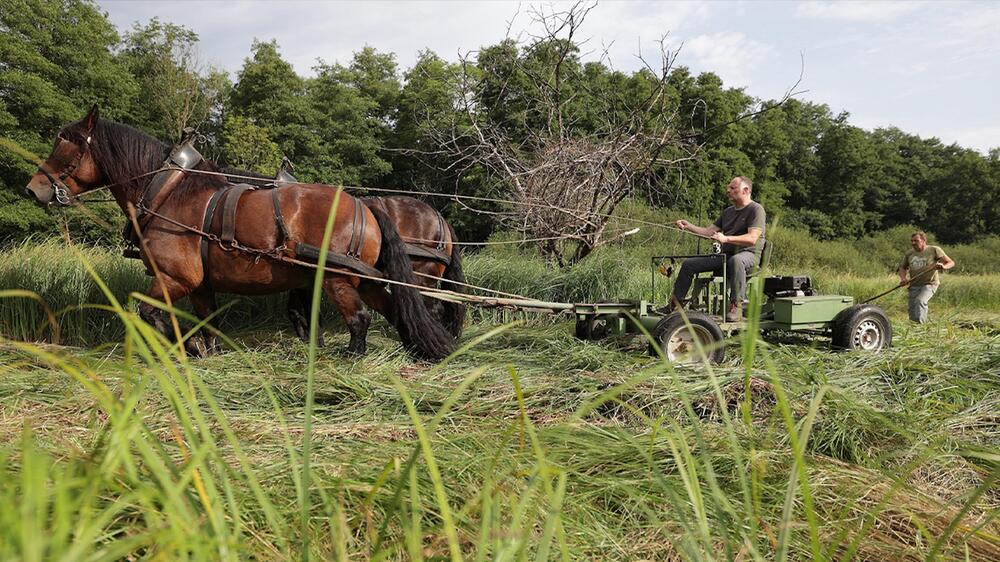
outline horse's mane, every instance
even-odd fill
[[[99,118],[91,132],[91,150],[97,164],[104,173],[110,184],[120,184],[124,186],[129,200],[135,200],[154,176],[144,175],[161,167],[172,146],[127,125]],[[181,196],[205,189],[217,189],[227,182],[220,176],[197,174],[191,174],[174,190],[174,196]],[[64,128],[61,133],[64,137],[82,140],[85,134],[81,120]],[[195,169],[217,172],[217,166],[212,161],[204,160]]]

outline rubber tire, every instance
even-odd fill
[[[834,349],[843,350],[862,349],[877,353],[891,346],[892,340],[892,324],[882,309],[873,305],[862,304],[853,306],[841,311],[833,320],[831,344]],[[877,348],[871,349],[867,348],[858,339],[862,334],[857,333],[866,322],[871,322],[867,329],[876,331],[880,337]]]
[[[605,319],[601,315],[597,315],[593,320],[593,324],[591,328],[589,319],[577,320],[574,333],[576,338],[586,341],[594,341],[606,338],[608,334],[607,324]]]
[[[716,345],[724,340],[724,335],[718,324],[708,315],[695,311],[676,311],[662,318],[651,333],[654,340],[663,354],[667,355],[665,347],[666,342],[680,331],[687,329],[684,314],[693,329],[701,331],[706,341],[702,345],[715,347],[708,351],[708,360],[713,364],[720,364],[725,359],[725,345]],[[659,356],[659,351],[651,344],[648,352],[654,356]],[[691,353],[692,360],[687,363],[696,363],[700,361],[695,351]]]

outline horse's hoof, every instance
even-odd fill
[[[203,338],[199,337],[193,337],[185,342],[185,350],[189,356],[197,358],[205,358],[215,353],[215,348],[217,348],[217,344],[210,346],[206,344]]]

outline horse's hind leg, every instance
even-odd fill
[[[324,281],[324,288],[328,296],[343,316],[350,333],[350,342],[348,348],[348,353],[358,355],[365,355],[367,348],[366,338],[370,322],[370,316],[356,288],[345,277],[332,277]]]
[[[309,343],[309,334],[310,322],[308,313],[311,311],[312,285],[307,287],[290,290],[288,294],[287,309],[288,316],[294,330],[299,339],[305,343]],[[324,342],[322,330],[318,329],[316,336],[316,345],[320,347],[324,346]]]
[[[221,352],[217,337],[214,332],[208,329],[208,325],[214,327],[214,323],[209,322],[207,326],[199,330],[199,337],[191,337],[186,344],[187,351],[193,355],[202,357]],[[197,317],[202,320],[206,319],[216,311],[217,306],[214,292],[210,289],[202,287],[191,293],[190,298]]]

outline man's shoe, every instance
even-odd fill
[[[742,307],[737,303],[731,303],[730,309],[725,315],[725,322],[738,322],[742,320]]]

